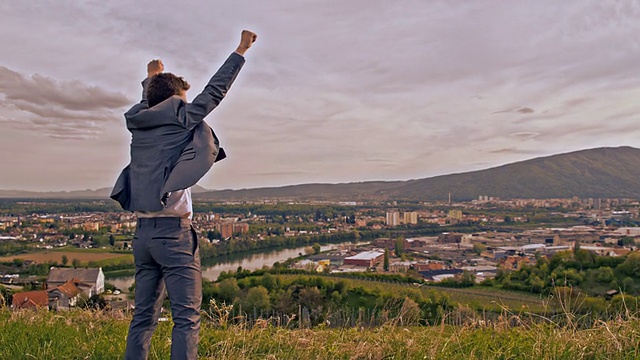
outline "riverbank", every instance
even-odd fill
[[[236,271],[240,267],[246,270],[256,270],[265,267],[271,267],[277,262],[283,262],[291,258],[296,258],[305,253],[306,246],[300,247],[287,247],[276,249],[253,250],[238,254],[213,258],[202,259],[202,271],[203,279],[211,281],[215,281],[222,272]],[[133,283],[135,269],[124,269],[111,272],[105,272],[106,280],[121,290],[127,290]],[[326,251],[346,245],[361,245],[368,244],[368,241],[359,242],[355,243],[351,241],[345,241],[338,243],[321,245],[321,251]]]

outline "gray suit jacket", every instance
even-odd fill
[[[219,104],[234,81],[244,62],[244,57],[236,53],[232,53],[211,79],[203,91],[191,103],[187,103],[178,96],[174,96],[149,109],[145,96],[142,101],[125,113],[127,129],[132,133],[130,164],[121,172],[111,193],[111,198],[119,202],[126,211],[159,211],[163,209],[169,192],[185,189],[196,184],[208,171],[215,161],[225,158],[224,152],[219,149],[219,142],[212,129],[204,122],[204,118]]]

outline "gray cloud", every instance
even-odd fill
[[[41,103],[49,105],[60,106],[68,110],[81,111],[118,108],[129,104],[130,100],[120,93],[107,91],[98,87],[83,84],[78,81],[59,81],[37,74],[26,76],[0,65],[0,91],[5,95],[5,99],[11,101],[24,101],[32,103]]]
[[[505,148],[497,149],[489,151],[490,153],[495,154],[525,154],[529,155],[538,153],[538,151],[522,149],[512,147],[510,148]]]
[[[537,137],[541,134],[537,132],[520,132],[516,133],[512,133],[508,135],[510,137],[519,140],[523,140],[532,139]]]
[[[309,174],[309,172],[305,171],[297,171],[293,170],[291,171],[283,171],[261,172],[248,172],[247,175],[262,177],[274,177],[286,175],[302,175]]]
[[[493,112],[493,114],[516,113],[527,114],[528,114],[536,112],[531,108],[527,107],[521,107],[519,108],[512,108],[496,111]]]
[[[114,110],[119,110],[132,102],[123,94],[84,84],[78,81],[58,81],[38,74],[27,76],[0,65],[0,95],[3,100],[3,108],[7,110],[8,115],[3,116],[0,121],[11,128],[37,132],[59,139],[84,139],[95,138],[101,131],[103,124],[113,122],[121,115],[116,115]]]

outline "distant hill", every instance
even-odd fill
[[[226,190],[212,191],[199,187],[193,190],[195,200],[257,200],[266,199],[293,200],[339,200],[348,201],[371,200],[446,200],[450,193],[453,200],[459,201],[477,199],[479,195],[499,197],[503,199],[518,198],[567,198],[575,196],[581,197],[624,198],[640,198],[640,149],[629,147],[597,148],[527,160],[484,170],[405,181],[380,181],[334,184],[310,184],[237,190]],[[0,197],[25,198],[108,198],[111,188],[65,192],[33,192],[0,190]]]
[[[199,194],[195,197],[202,200],[285,199],[350,200],[354,201],[365,199],[447,200],[450,192],[452,199],[459,201],[477,199],[479,195],[499,197],[503,199],[518,198],[567,198],[571,197],[640,198],[640,149],[629,147],[598,148],[532,159],[479,171],[439,176],[430,178],[405,181],[370,182],[339,184],[309,184],[272,188],[214,191]]]
[[[112,188],[101,188],[96,190],[87,189],[85,190],[63,191],[39,192],[34,191],[12,190],[0,190],[0,198],[28,198],[51,199],[101,199],[108,198]]]
[[[108,199],[112,189],[113,188],[109,187],[107,188],[102,188],[94,190],[88,189],[84,190],[64,191],[41,192],[16,190],[0,190],[0,198],[28,198],[51,199]],[[192,189],[192,194],[211,191],[196,184]]]

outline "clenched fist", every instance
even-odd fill
[[[163,72],[164,68],[162,61],[159,59],[155,59],[153,60],[152,60],[148,63],[147,68],[148,77],[151,77],[158,74]]]
[[[243,30],[241,34],[241,39],[237,49],[236,48],[236,52],[242,55],[249,49],[256,40],[257,39],[257,35],[253,32],[248,30]]]

